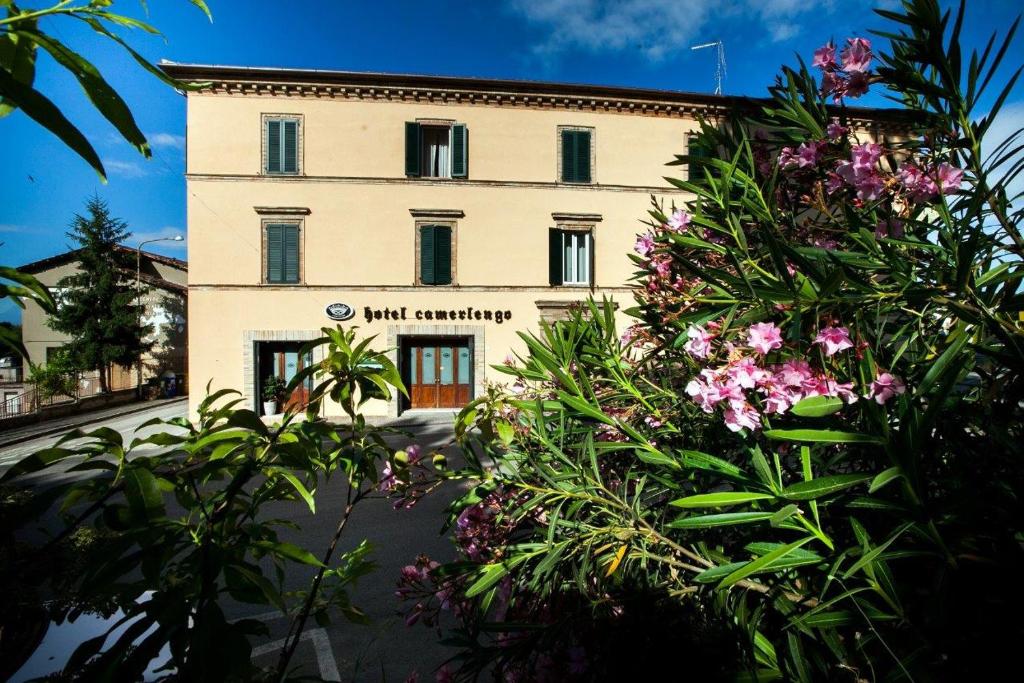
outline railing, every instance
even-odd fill
[[[36,389],[32,388],[16,396],[7,399],[0,403],[0,420],[3,420],[23,415],[34,413],[45,407],[76,401],[80,397],[63,394],[42,398]]]

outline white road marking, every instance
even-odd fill
[[[340,675],[325,629],[321,628],[307,630],[301,635],[300,640],[311,640],[315,651],[321,678],[328,681],[340,681]],[[280,650],[285,644],[286,639],[280,639],[253,649],[252,656],[256,657],[265,655]]]

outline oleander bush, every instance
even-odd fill
[[[1011,45],[1016,23],[979,52],[962,52],[959,35],[966,6],[945,14],[934,0],[904,0],[900,11],[885,11],[887,53],[860,37],[816,50],[811,67],[785,68],[767,98],[721,122],[704,121],[698,144],[713,154],[674,159],[692,169],[688,180],[667,179],[694,197],[681,207],[652,206],[648,230],[637,238],[635,322],[620,339],[611,302],[591,302],[567,321],[523,337],[527,351],[503,367],[511,379],[462,411],[458,428],[480,483],[454,506],[452,523],[461,561],[442,567],[423,557],[404,571],[399,591],[409,602],[409,620],[444,625],[447,610],[457,619],[448,641],[462,649],[437,677],[470,679],[486,671],[503,680],[640,680],[657,669],[666,680],[960,680],[1001,670],[1022,638],[1019,577],[1024,575],[1024,456],[1021,196],[1010,189],[1023,170],[1022,131],[990,146],[985,140],[1020,72]],[[846,103],[871,89],[902,105],[872,120]]]

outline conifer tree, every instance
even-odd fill
[[[134,276],[135,264],[132,254],[116,247],[131,236],[127,223],[111,216],[107,203],[96,195],[86,202],[86,215],[76,214],[66,235],[78,248],[79,272],[61,279],[57,284],[63,291],[57,313],[49,319],[50,328],[71,336],[71,340],[65,347],[71,364],[79,371],[98,370],[101,390],[107,393],[110,389],[111,364],[130,366],[139,361],[141,355],[150,349],[153,343],[143,340],[149,330],[141,324],[140,300],[145,291],[136,291]]]

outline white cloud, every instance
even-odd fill
[[[184,150],[185,140],[184,136],[161,132],[148,134],[147,138],[151,146],[155,148],[165,148],[177,150]]]
[[[773,42],[787,40],[801,32],[803,19],[819,22],[836,8],[834,0],[827,0],[811,3],[800,0],[507,0],[512,11],[544,29],[547,35],[533,47],[536,53],[543,56],[574,48],[590,52],[638,50],[654,62],[672,54],[688,50],[694,42],[725,38],[728,48],[728,36],[716,34],[722,30],[721,21],[729,19],[739,19],[764,29],[764,39]],[[857,0],[858,5],[868,6],[867,0]]]
[[[157,239],[168,240],[177,236],[186,237],[186,231],[180,227],[172,226],[166,226],[152,231],[133,232],[131,237],[125,244],[130,247],[136,247],[145,241]],[[172,250],[177,251],[186,249],[187,241],[163,241],[146,245],[145,250],[154,250],[159,251]]]
[[[149,169],[145,168],[137,162],[129,162],[113,160],[103,162],[108,173],[128,178],[138,178],[146,176],[150,174]]]

